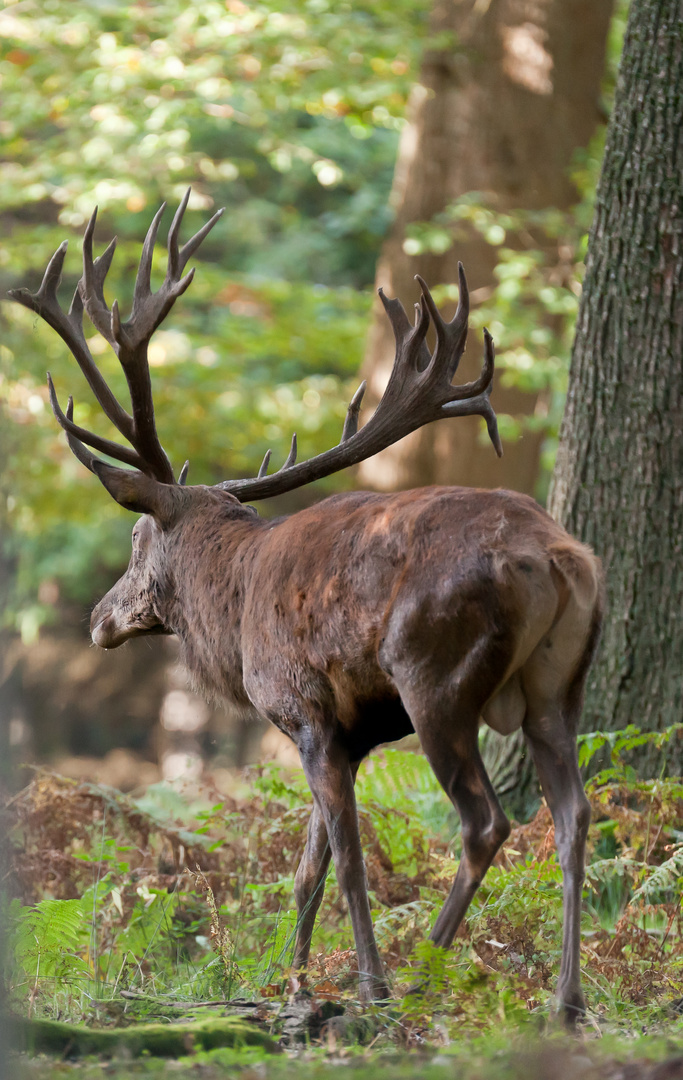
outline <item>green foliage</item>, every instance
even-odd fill
[[[278,231],[293,203],[303,203],[301,187],[329,213],[336,203],[323,203],[326,190],[363,185],[358,147],[367,166],[375,130],[392,132],[399,124],[420,46],[428,5],[420,2],[331,4],[326,1],[252,4],[166,0],[153,4],[75,6],[64,0],[19,5],[6,5],[2,23],[7,119],[2,131],[5,164],[1,174],[8,206],[28,206],[50,200],[64,225],[82,226],[95,201],[116,208],[124,224],[158,192],[176,198],[189,180],[200,184],[194,207],[206,209],[214,199],[250,205],[251,248],[261,230]],[[351,138],[342,141],[334,136],[340,126]]]
[[[578,736],[579,754],[579,763],[581,767],[587,766],[597,754],[605,748],[609,748],[611,767],[591,778],[593,788],[608,781],[618,781],[626,779],[630,782],[636,782],[636,773],[625,759],[626,755],[632,756],[633,751],[644,745],[652,745],[659,749],[667,747],[672,740],[680,737],[683,730],[683,723],[678,723],[659,731],[644,731],[635,725],[628,725],[627,728],[615,731],[599,731],[582,734]],[[640,785],[641,789],[647,788],[651,782],[645,781]]]
[[[587,870],[587,878],[594,892],[596,908],[604,925],[615,926],[629,908],[642,909],[646,920],[652,920],[653,908],[677,908],[683,881],[683,833],[681,829],[680,813],[683,797],[683,780],[679,777],[664,776],[665,756],[662,761],[662,774],[658,779],[640,780],[631,762],[640,747],[648,744],[662,750],[681,737],[683,724],[675,724],[662,731],[646,733],[633,724],[617,732],[594,732],[579,736],[579,761],[584,766],[609,749],[610,764],[590,777],[586,789],[603,819],[598,822],[600,837],[595,850],[596,857]],[[655,933],[661,931],[661,917],[654,913]]]
[[[411,829],[410,822],[416,819],[430,832],[447,843],[457,830],[457,817],[425,757],[395,749],[386,749],[380,760],[371,759],[358,777],[357,797],[360,808],[372,816],[379,841],[390,857],[396,869],[412,874],[417,873],[418,862],[425,856],[422,833]]]
[[[506,414],[498,414],[500,432],[505,439],[515,439],[525,430],[541,431],[546,435],[538,497],[544,498],[555,455],[558,431],[565,400],[571,347],[580,294],[588,226],[592,215],[593,184],[589,184],[584,202],[567,213],[554,209],[539,211],[500,211],[494,197],[475,192],[465,194],[431,222],[410,224],[404,247],[410,254],[425,251],[442,253],[474,234],[482,238],[495,252],[494,286],[472,312],[469,322],[473,328],[489,328],[496,344],[496,365],[502,372],[503,383],[538,395],[535,413],[522,421]],[[455,285],[435,289],[435,298],[456,300],[457,292]],[[594,157],[589,177],[594,181],[598,162]]]

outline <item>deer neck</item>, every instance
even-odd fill
[[[181,646],[181,660],[187,668],[197,691],[209,699],[245,707],[250,705],[243,683],[241,632],[245,593],[266,523],[256,517],[236,520],[221,520],[219,516],[208,520],[199,516],[184,523],[170,542],[174,549],[168,555],[173,574],[166,592],[167,602],[164,622],[178,636]]]

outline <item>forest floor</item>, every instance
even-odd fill
[[[562,898],[552,821],[543,803],[527,824],[516,825],[477,895],[451,951],[436,949],[426,938],[458,863],[458,823],[423,756],[404,750],[383,750],[372,756],[358,779],[358,804],[375,929],[394,993],[388,1005],[364,1008],[355,1000],[355,954],[345,906],[331,873],[314,935],[313,960],[306,987],[293,994],[290,964],[295,926],[292,899],[293,873],[304,844],[310,800],[302,777],[268,766],[253,768],[219,791],[210,780],[183,789],[157,784],[138,797],[38,770],[29,786],[9,801],[4,812],[6,890],[1,917],[10,930],[5,971],[17,1042],[35,1053],[15,1056],[9,1080],[46,1080],[69,1073],[79,1078],[168,1075],[207,1080],[230,1074],[252,1080],[312,1080],[333,1067],[340,1080],[364,1080],[384,1069],[400,1080],[416,1077],[509,1080],[683,1080],[683,783],[679,777],[640,781],[627,761],[642,741],[681,738],[679,725],[665,734],[597,733],[581,738],[582,762],[601,752],[608,765],[586,785],[593,809],[582,927],[582,966],[589,1011],[577,1034],[568,1038],[551,1015],[561,947]],[[426,993],[412,994],[417,969],[430,979]]]
[[[429,1055],[415,1051],[389,1054],[322,1052],[313,1050],[266,1060],[259,1054],[228,1050],[216,1050],[172,1060],[152,1058],[136,1061],[58,1061],[42,1058],[16,1060],[16,1070],[7,1080],[56,1080],[69,1076],[77,1080],[132,1080],[165,1076],[174,1080],[223,1080],[227,1075],[242,1080],[328,1080],[331,1074],[338,1080],[376,1080],[383,1072],[395,1080],[564,1080],[681,1080],[683,1076],[683,1041],[674,1044],[666,1040],[654,1039],[635,1048],[596,1045],[579,1040],[573,1042],[545,1040],[544,1044],[529,1042],[506,1050],[486,1040],[448,1049]]]

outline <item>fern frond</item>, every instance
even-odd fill
[[[647,868],[650,872],[645,880],[635,892],[631,900],[632,904],[638,901],[647,900],[655,894],[675,889],[679,891],[679,883],[683,873],[683,844],[679,844],[676,848],[670,858],[655,868]]]

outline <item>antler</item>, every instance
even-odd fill
[[[173,471],[156,433],[147,349],[151,335],[192,281],[194,270],[181,277],[186,264],[224,211],[220,210],[179,250],[177,237],[190,194],[189,189],[177,210],[169,231],[167,275],[158,292],[152,293],[150,280],[153,251],[164,204],[156,214],[146,236],[135,283],[132,312],[129,321],[122,324],[116,300],[109,310],[104,299],[104,284],[115,250],[115,238],[99,258],[93,259],[93,237],[97,213],[96,209],[86,229],[83,248],[83,274],[67,314],[56,299],[67,245],[64,241],[50,261],[37,294],[24,289],[12,290],[9,295],[51,324],[69,346],[105,414],[131,445],[126,447],[81,428],[73,422],[73,398],[63,413],[49,373],[48,382],[52,407],[76,457],[102,479],[103,464],[88,450],[88,446],[162,483],[175,486]],[[309,460],[296,465],[297,440],[294,434],[288,456],[278,473],[267,475],[271,451],[266,454],[256,478],[226,481],[216,486],[235,495],[241,501],[267,498],[289,491],[369,458],[423,425],[444,417],[477,414],[485,418],[496,453],[503,455],[495,415],[489,400],[494,369],[494,348],[490,334],[484,329],[484,362],[480,376],[470,383],[451,385],[465,346],[468,326],[469,298],[463,266],[459,264],[459,305],[450,323],[443,320],[423,279],[417,276],[422,293],[412,327],[399,299],[388,300],[380,289],[380,297],[391,322],[397,343],[393,368],[384,394],[369,422],[358,431],[358,418],[366,383],[362,383],[349,404],[340,444]],[[117,354],[129,386],[132,416],[119,404],[100,373],[87,346],[83,331],[83,310]],[[432,354],[425,341],[430,319],[435,325],[436,345]],[[185,462],[178,483],[184,486],[188,468]]]
[[[103,286],[117,245],[114,238],[100,258],[93,259],[93,237],[97,215],[96,207],[86,229],[83,247],[83,273],[67,315],[60,306],[56,296],[68,243],[64,241],[50,261],[38,292],[32,295],[27,289],[11,290],[11,297],[40,316],[59,333],[71,350],[105,414],[134,449],[125,447],[81,428],[73,422],[73,403],[70,397],[66,414],[61,410],[49,372],[48,383],[53,412],[66,432],[72,450],[83,464],[93,471],[94,456],[87,450],[85,444],[166,484],[175,484],[175,478],[168,458],[159,441],[156,430],[147,349],[152,334],[168,313],[176,300],[190,285],[195,270],[181,277],[186,264],[224,211],[219,210],[182,248],[178,248],[178,235],[190,193],[188,189],[175,215],[168,234],[168,264],[164,282],[156,293],[151,292],[151,269],[153,252],[164,203],[155,216],[146,236],[136,278],[131,317],[125,324],[121,322],[117,301],[109,310],[104,299]],[[99,371],[87,346],[83,331],[84,308],[95,327],[112,346],[123,368],[130,392],[132,416],[119,404]]]
[[[256,478],[225,481],[217,486],[235,495],[240,501],[268,498],[296,488],[369,458],[423,425],[441,418],[477,414],[486,420],[488,432],[498,456],[502,456],[502,448],[497,428],[497,420],[489,399],[494,371],[494,345],[490,334],[484,329],[484,362],[480,376],[472,382],[454,386],[451,381],[464,351],[468,328],[469,296],[463,265],[459,263],[459,304],[454,318],[448,323],[443,320],[423,279],[417,276],[422,293],[420,304],[416,306],[415,323],[412,327],[399,299],[386,299],[380,288],[379,294],[393,328],[396,344],[394,365],[385,391],[371,419],[358,431],[358,416],[366,384],[362,383],[349,404],[340,444],[296,466],[296,434],[285,463],[279,471],[269,476],[267,470],[271,452],[267,452]],[[434,352],[430,353],[425,338],[432,317],[437,340]]]

